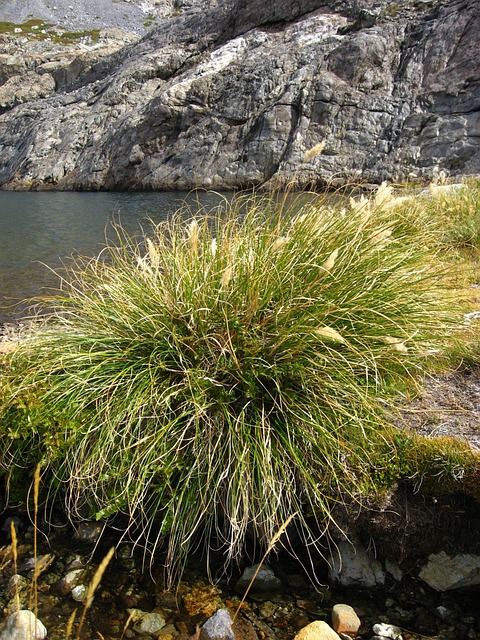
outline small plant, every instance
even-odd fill
[[[144,26],[148,28],[154,24],[154,16],[151,14],[150,13],[147,17],[147,18],[144,23]]]
[[[388,403],[398,386],[411,385],[425,363],[448,338],[453,326],[451,301],[431,247],[435,240],[428,228],[386,206],[381,190],[374,201],[352,201],[347,209],[332,208],[311,194],[238,198],[216,214],[197,215],[188,221],[180,215],[156,228],[151,236],[135,242],[118,229],[119,242],[94,259],[77,261],[62,282],[62,291],[47,303],[52,311],[12,357],[12,403],[33,395],[37,401],[34,425],[24,429],[38,438],[37,448],[65,494],[72,515],[86,507],[99,519],[122,513],[128,516],[127,532],[144,535],[153,546],[168,540],[167,569],[171,580],[177,577],[193,544],[223,549],[227,564],[242,554],[248,537],[254,537],[265,550],[285,522],[292,520],[308,545],[315,545],[318,532],[332,523],[332,506],[347,495],[360,499],[366,476],[375,468],[375,451],[386,448],[393,456],[395,444],[385,428],[381,403]]]

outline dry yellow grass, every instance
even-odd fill
[[[6,342],[0,342],[0,354],[6,354],[11,353],[16,350],[17,344],[18,343],[9,341],[4,341]]]

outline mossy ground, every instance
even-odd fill
[[[33,40],[50,40],[56,44],[67,45],[77,44],[82,41],[98,42],[100,33],[100,29],[94,29],[82,31],[69,31],[63,30],[50,23],[37,19],[33,19],[19,24],[11,22],[0,22],[0,34],[15,35],[15,36],[26,37]]]

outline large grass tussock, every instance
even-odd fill
[[[331,519],[332,504],[349,494],[359,499],[370,469],[375,467],[375,450],[392,446],[387,439],[381,407],[400,385],[410,384],[450,331],[450,306],[432,248],[436,238],[412,217],[373,201],[354,202],[342,210],[305,193],[297,197],[256,197],[234,200],[217,214],[175,217],[138,243],[119,233],[120,242],[93,260],[78,261],[63,281],[61,292],[49,302],[54,310],[15,356],[11,366],[19,373],[14,386],[17,397],[34,394],[39,420],[27,432],[64,493],[69,510],[104,517],[124,512],[131,532],[143,532],[152,544],[168,541],[170,575],[175,577],[191,547],[200,541],[223,550],[228,562],[242,553],[247,538],[253,537],[265,548],[284,522],[296,512],[297,527],[308,544]]]

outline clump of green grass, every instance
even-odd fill
[[[470,179],[457,184],[433,183],[420,193],[414,194],[408,192],[406,196],[394,197],[392,188],[385,185],[384,189],[390,190],[386,202],[387,206],[396,209],[397,213],[410,211],[410,216],[414,213],[423,223],[434,227],[438,230],[437,241],[443,248],[460,250],[467,249],[480,249],[480,179]]]
[[[13,403],[35,396],[35,424],[25,428],[24,438],[36,439],[36,448],[63,491],[72,514],[88,508],[98,519],[125,512],[129,518],[128,530],[145,535],[152,545],[168,541],[167,566],[171,580],[179,574],[190,549],[200,542],[223,550],[227,563],[241,555],[249,536],[265,549],[291,515],[307,545],[315,545],[319,526],[323,531],[332,521],[332,506],[347,495],[360,500],[366,474],[372,474],[377,450],[395,451],[381,408],[400,386],[410,385],[452,332],[453,305],[431,247],[436,243],[428,227],[384,205],[380,190],[376,201],[353,201],[345,208],[332,208],[310,194],[241,198],[227,204],[222,212],[174,218],[138,242],[118,230],[119,240],[96,259],[77,261],[62,281],[62,291],[47,303],[54,310],[13,356]],[[15,447],[9,448],[15,462]]]

